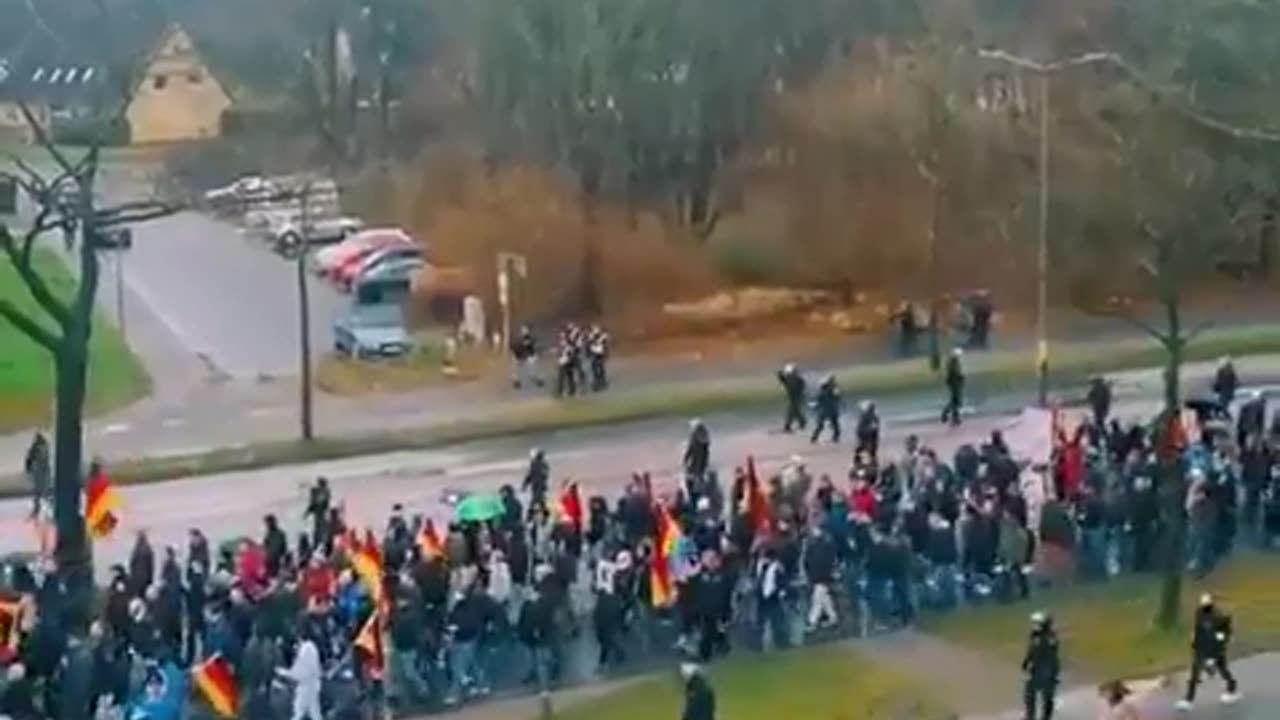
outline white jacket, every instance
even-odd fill
[[[280,671],[283,675],[296,683],[296,692],[301,694],[314,693],[320,693],[323,676],[323,672],[318,649],[312,640],[303,640],[299,645],[296,657],[291,667]]]
[[[504,604],[512,597],[513,583],[508,563],[503,560],[491,562],[489,566],[489,577],[487,591],[491,598],[500,604]]]

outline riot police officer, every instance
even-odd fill
[[[878,448],[880,436],[880,420],[874,402],[868,400],[862,403],[856,428],[857,444],[855,451],[855,456],[865,452],[873,461],[878,459]]]
[[[1095,376],[1091,381],[1087,395],[1087,399],[1094,416],[1094,426],[1099,429],[1105,429],[1112,403],[1112,391],[1110,383],[1103,376]]]
[[[530,451],[530,463],[521,487],[530,493],[530,509],[537,507],[547,508],[546,502],[550,473],[549,464],[542,449],[535,448]]]
[[[942,412],[941,421],[957,427],[961,421],[961,409],[963,405],[963,396],[965,381],[965,375],[962,363],[963,352],[961,348],[954,348],[946,364],[944,380],[947,392],[947,402]]]
[[[1024,687],[1024,720],[1050,720],[1054,714],[1056,693],[1060,671],[1059,640],[1050,618],[1045,612],[1036,612],[1031,616],[1032,625],[1027,650],[1021,667],[1026,675]]]
[[[1192,660],[1185,696],[1178,703],[1179,710],[1188,710],[1192,708],[1202,673],[1215,672],[1221,676],[1226,686],[1221,699],[1223,703],[1231,704],[1239,699],[1237,682],[1228,665],[1227,650],[1233,632],[1231,616],[1218,609],[1212,596],[1207,593],[1201,597],[1195,616],[1192,646]]]
[[[786,410],[783,431],[787,433],[792,432],[793,426],[798,425],[800,429],[804,430],[808,422],[803,409],[806,393],[806,382],[794,364],[788,364],[776,374],[786,396]]]
[[[816,414],[815,427],[811,437],[811,443],[817,443],[825,426],[830,425],[832,432],[832,441],[838,443],[841,435],[840,415],[842,408],[842,400],[840,390],[834,375],[828,375],[819,386],[814,403]]]
[[[711,441],[709,431],[701,419],[695,419],[690,422],[690,434],[685,446],[683,464],[687,477],[692,479],[701,480],[705,478],[709,468],[710,452]]]

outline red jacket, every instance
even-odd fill
[[[850,502],[851,507],[854,514],[864,516],[868,518],[875,518],[878,504],[877,498],[873,490],[869,485],[860,489],[856,489],[851,493]]]

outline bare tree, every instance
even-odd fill
[[[35,208],[34,218],[22,229],[0,222],[0,249],[41,312],[33,315],[4,300],[0,300],[0,317],[48,352],[55,370],[54,469],[54,517],[57,533],[55,557],[66,594],[63,621],[70,632],[84,633],[90,618],[93,589],[92,563],[81,502],[84,474],[83,426],[90,344],[100,272],[100,253],[111,230],[172,214],[174,207],[149,200],[130,201],[99,208],[94,194],[100,175],[102,149],[123,119],[135,85],[129,62],[111,59],[110,98],[91,110],[87,146],[75,152],[57,145],[51,129],[43,124],[24,100],[19,107],[51,171],[42,169],[15,156],[8,157],[10,168],[0,172],[12,179]],[[34,262],[35,250],[42,239],[60,232],[77,265],[75,285],[67,297],[59,297]],[[109,20],[104,4],[97,3],[104,21]]]

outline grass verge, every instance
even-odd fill
[[[1280,557],[1243,552],[1202,582],[1188,579],[1184,587],[1183,608],[1187,621],[1174,632],[1157,631],[1152,624],[1158,602],[1159,578],[1155,575],[1125,578],[1104,584],[1080,587],[1036,599],[1036,603],[986,607],[930,621],[925,629],[949,640],[1018,664],[1025,650],[1028,616],[1033,610],[1044,609],[1052,613],[1062,637],[1065,668],[1079,680],[1104,680],[1153,676],[1187,665],[1189,650],[1189,619],[1199,594],[1211,591],[1234,617],[1237,636],[1231,647],[1233,654],[1243,656],[1280,648]]]
[[[112,462],[115,479],[122,483],[139,483],[399,451],[431,449],[472,441],[599,426],[666,417],[706,416],[719,412],[750,411],[777,405],[780,393],[772,377],[736,379],[623,390],[568,401],[540,398],[504,407],[492,417],[372,433],[319,437],[307,444],[296,440],[274,441],[167,457]],[[1054,356],[1053,385],[1057,388],[1078,388],[1089,375],[1158,366],[1163,360],[1162,350],[1149,341],[1135,340],[1068,346]],[[846,397],[874,395],[878,398],[933,388],[941,382],[921,359],[855,367],[838,375]],[[1025,353],[997,353],[970,358],[970,385],[989,395],[1018,390],[1029,391],[1035,382],[1035,371]],[[1229,354],[1236,356],[1280,352],[1280,327],[1205,333],[1187,352],[1188,362],[1210,359]],[[0,497],[22,494],[26,487],[18,477],[0,478]]]
[[[458,349],[453,367],[446,366],[444,348],[438,343],[420,341],[416,350],[407,357],[373,362],[352,359],[331,354],[322,359],[316,370],[316,386],[332,395],[350,397],[381,393],[411,391],[451,383],[475,381],[494,374],[500,370],[503,358],[491,352],[472,347],[462,347]]]
[[[943,720],[955,714],[935,703],[921,686],[901,675],[871,663],[846,646],[834,645],[770,655],[766,660],[758,656],[738,656],[712,668],[711,681],[717,695],[717,716],[737,720],[778,720],[782,718],[802,718],[810,720]],[[646,680],[556,714],[557,720],[646,720],[679,717],[683,694],[681,683],[674,673]]]
[[[53,363],[48,353],[7,322],[0,322],[0,434],[48,423],[51,417],[54,382]],[[90,415],[99,414],[124,406],[147,393],[151,380],[141,364],[128,348],[115,326],[102,317],[97,316],[91,341],[87,410]],[[0,262],[0,297],[34,318],[45,318],[44,314],[26,290],[15,270],[8,262]],[[60,298],[68,298],[74,289],[73,280],[58,257],[48,249],[38,249],[33,259],[36,269]]]

